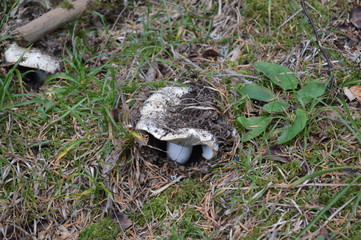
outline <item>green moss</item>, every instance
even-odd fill
[[[187,206],[185,210],[185,213],[182,218],[177,225],[180,229],[192,229],[192,231],[197,229],[194,225],[193,223],[199,220],[200,220],[200,214],[194,209],[188,206]]]
[[[202,199],[207,189],[205,184],[191,179],[187,179],[179,184],[168,189],[158,196],[151,199],[150,201],[146,202],[142,209],[142,214],[136,213],[134,212],[129,214],[133,221],[137,222],[141,225],[153,220],[160,220],[164,218],[166,213],[165,209],[169,209],[172,212],[185,204],[189,203],[194,204],[198,204]],[[194,215],[194,212],[190,212],[188,207],[185,216],[189,220],[193,220],[198,217],[198,214]]]
[[[61,8],[63,8],[69,10],[74,8],[73,4],[67,0],[65,0],[61,2],[58,6]]]
[[[172,201],[176,204],[181,204],[189,202],[195,203],[196,204],[200,202],[206,192],[207,188],[205,183],[202,183],[195,180],[189,179],[183,181],[179,186],[175,186],[173,190],[175,193],[172,197]]]
[[[350,70],[346,70],[336,71],[335,74],[335,79],[337,79],[338,83],[339,84],[346,87],[350,87],[354,85],[360,85],[361,73],[358,69],[358,65],[352,62],[349,64],[348,64],[345,62],[342,63]]]
[[[278,46],[284,49],[285,45],[291,47],[300,42],[305,37],[305,32],[313,35],[313,31],[306,16],[300,12],[296,14],[301,9],[300,1],[294,0],[245,0],[242,7],[242,15],[244,16],[244,20],[243,24],[247,27],[253,25],[254,34],[252,36],[257,39],[257,43]],[[326,3],[322,4],[319,0],[310,0],[308,2],[310,6],[307,10],[314,20],[317,20],[317,27],[321,28],[329,24],[330,20],[337,11],[331,3]],[[287,34],[288,32],[292,32],[292,34]],[[271,51],[278,51],[276,49]]]
[[[274,0],[270,1],[264,0],[246,0],[243,9],[243,14],[245,15],[245,19],[249,19],[257,22],[258,27],[263,27],[270,26],[275,29],[283,23],[289,17],[289,13],[296,11],[300,7],[297,1],[293,0],[289,1],[290,0]]]
[[[287,171],[289,175],[288,175],[290,179],[294,179],[294,178],[302,173],[302,171],[301,162],[299,160],[295,160],[288,163],[282,165],[282,168],[286,171]]]
[[[237,60],[237,64],[243,65],[250,64],[256,61],[257,57],[255,53],[255,49],[254,48],[258,46],[250,46],[246,48],[245,48],[242,53]]]
[[[116,239],[116,237],[120,235],[121,230],[118,224],[114,223],[112,219],[108,218],[103,218],[98,222],[90,225],[84,230],[80,233],[79,239],[84,240],[111,240]]]
[[[350,231],[348,235],[348,239],[351,240],[356,240],[360,239],[361,227],[361,221],[359,221],[351,225],[351,227]]]
[[[319,198],[318,199],[319,203],[324,205],[328,203],[333,197],[333,194],[330,194],[330,189],[326,187],[324,188],[322,188],[319,194]]]
[[[109,10],[114,9],[115,5],[114,7],[114,2],[107,0],[97,0],[92,2],[92,5],[94,5],[94,9],[99,9],[104,8]]]
[[[184,213],[180,221],[176,222],[172,224],[171,234],[168,239],[176,240],[183,239],[188,239],[189,236],[193,239],[197,236],[202,238],[199,239],[204,239],[206,238],[201,229],[194,224],[194,222],[200,221],[201,217],[199,213],[199,212],[188,206],[184,209]],[[165,228],[164,230],[168,230],[170,229]]]
[[[342,191],[341,187],[338,189],[332,190],[329,188],[325,187],[321,189],[318,200],[320,204],[325,205],[326,205],[336,196],[338,192]],[[358,194],[360,190],[358,186],[352,186],[354,187],[350,187],[346,193],[333,205],[333,207],[338,208],[340,207],[353,197]],[[350,204],[343,209],[347,210],[351,208],[352,208],[352,204]],[[350,178],[350,182],[354,179]],[[345,182],[349,182],[347,178]]]

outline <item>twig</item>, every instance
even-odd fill
[[[45,35],[55,30],[61,26],[80,17],[86,10],[89,7],[91,0],[78,0],[71,3],[73,8],[67,9],[59,7],[54,9],[35,19],[23,26],[17,28],[13,31],[11,33],[18,45],[23,47],[27,47],[36,41],[40,39]]]
[[[149,196],[151,197],[155,196],[159,194],[164,191],[171,186],[177,183],[182,179],[186,177],[182,175],[183,176],[181,176],[174,180],[170,182],[164,186],[157,190],[153,191],[151,189],[152,194]]]
[[[185,57],[176,51],[175,50],[173,46],[171,45],[169,45],[174,56],[176,58],[184,60],[186,63],[194,68],[198,71],[204,74],[206,72],[196,64],[194,63],[189,59]]]
[[[231,77],[235,77],[246,83],[252,83],[252,82],[245,79],[246,78],[250,78],[258,80],[262,80],[258,77],[246,75],[238,74],[235,72],[227,69],[224,71],[228,74],[215,74],[211,75],[211,77],[214,82],[218,82],[217,78],[222,77],[226,77],[230,76]],[[189,59],[185,57],[176,51],[173,46],[169,45],[173,54],[175,58],[182,59],[185,63],[189,65],[198,71],[203,74],[206,74],[206,71],[201,68],[196,64]]]
[[[120,18],[126,9],[125,7],[118,15],[109,33],[107,37],[103,43],[103,45],[98,56],[101,56],[102,55],[107,44],[111,36],[111,34],[114,30],[116,26],[116,25],[120,19]],[[96,59],[96,65],[98,64],[100,57]]]
[[[305,0],[301,0],[301,2],[302,8],[312,27],[317,41],[317,44],[319,48],[326,60],[328,65],[328,75],[331,75],[333,67],[332,61],[330,59],[328,55],[325,51],[323,47],[320,39],[318,34],[318,30],[313,21],[312,17],[310,16],[306,7]],[[332,89],[334,85],[334,77],[332,74],[331,79],[329,84],[329,89]]]
[[[202,74],[206,74],[206,71],[204,70],[195,63],[193,62],[189,59],[177,52],[172,45],[169,44],[162,39],[160,39],[164,45],[168,45],[171,49],[173,55],[175,59],[181,59],[188,65],[192,67]],[[219,82],[219,78],[218,80],[214,75],[212,75],[210,76],[213,82]]]
[[[303,10],[301,9],[300,9],[290,17],[280,25],[277,29],[280,29],[281,28],[291,20],[298,14]]]

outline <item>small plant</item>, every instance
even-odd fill
[[[255,65],[257,70],[265,75],[274,84],[281,88],[287,94],[291,94],[290,99],[295,98],[299,105],[294,106],[283,100],[273,92],[267,88],[256,84],[251,84],[242,86],[238,90],[241,95],[246,96],[250,99],[267,103],[261,107],[265,115],[252,117],[248,117],[241,116],[237,118],[237,122],[250,132],[244,134],[242,140],[247,142],[263,133],[274,119],[286,119],[290,123],[281,130],[281,134],[278,138],[277,143],[282,144],[291,140],[303,130],[304,130],[309,119],[306,109],[306,105],[324,94],[326,88],[326,84],[313,81],[305,84],[298,90],[299,81],[290,69],[276,64],[264,62],[256,62]]]

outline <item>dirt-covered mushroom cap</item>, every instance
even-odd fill
[[[167,145],[168,157],[182,164],[187,162],[186,157],[193,146],[202,146],[202,155],[205,159],[209,160],[217,156],[219,148],[218,139],[213,128],[207,121],[207,117],[212,120],[217,113],[217,109],[213,106],[211,106],[209,101],[202,102],[197,100],[197,97],[202,90],[191,87],[166,87],[157,91],[148,98],[144,103],[140,111],[140,118],[136,125],[136,130],[141,130],[150,134],[160,141],[165,141],[173,143]],[[217,126],[217,123],[212,124]]]

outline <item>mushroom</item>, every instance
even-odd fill
[[[182,128],[172,129],[164,120],[171,114],[169,110],[173,107],[181,103],[181,97],[193,90],[191,87],[166,87],[157,91],[146,100],[140,111],[140,119],[136,125],[136,130],[144,131],[152,135],[158,140],[167,142],[167,156],[174,161],[178,162],[180,164],[185,164],[189,159],[193,150],[193,146],[202,145],[202,155],[205,159],[209,160],[215,157],[218,151],[218,144],[215,136],[207,130],[196,128]]]
[[[36,70],[41,70],[48,73],[54,73],[60,69],[60,61],[56,58],[38,49],[34,48],[30,49],[31,50],[18,46],[15,42],[9,46],[9,47],[4,53],[5,61],[8,63],[12,63],[14,64],[19,61],[19,66],[30,68]]]

